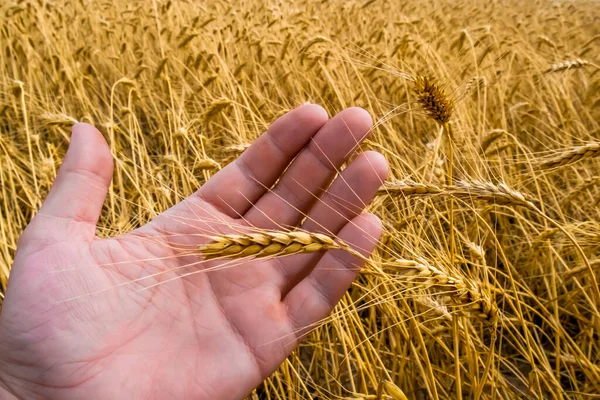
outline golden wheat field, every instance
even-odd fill
[[[0,308],[20,233],[42,203],[68,146],[71,126],[78,120],[93,124],[105,135],[115,159],[114,178],[98,229],[98,236],[118,235],[138,227],[191,193],[240,154],[277,117],[306,101],[322,105],[332,115],[351,105],[366,108],[376,121],[372,134],[361,149],[379,150],[390,164],[390,176],[369,209],[383,220],[385,231],[378,248],[341,302],[274,374],[252,394],[252,399],[576,399],[600,398],[600,75],[600,3],[594,1],[444,0],[285,1],[97,0],[3,0],[0,5]]]

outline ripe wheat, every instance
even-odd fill
[[[265,231],[256,233],[240,234],[231,234],[219,235],[210,237],[209,241],[198,248],[199,252],[205,259],[224,258],[238,258],[251,257],[256,258],[284,256],[303,253],[313,253],[325,250],[337,249],[350,250],[348,246],[323,234],[298,231],[287,232],[283,231]]]
[[[433,184],[416,182],[412,180],[404,180],[400,181],[386,183],[377,193],[379,196],[388,194],[394,196],[425,196],[448,195],[465,200],[479,200],[501,205],[505,205],[522,206],[532,208],[536,207],[534,201],[521,193],[512,189],[503,183],[494,184],[490,182],[475,181],[458,181],[453,185],[438,186]]]
[[[600,156],[600,142],[593,142],[582,146],[575,147],[549,159],[545,160],[540,163],[540,168],[545,169],[560,167],[572,164],[583,159],[596,157]]]

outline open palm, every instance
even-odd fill
[[[311,326],[326,316],[347,290],[361,265],[361,260],[339,250],[234,264],[229,260],[205,262],[192,251],[210,235],[254,228],[266,229],[299,228],[335,234],[365,255],[371,253],[382,230],[378,218],[362,212],[385,177],[388,168],[381,154],[363,152],[336,178],[336,172],[372,127],[370,117],[363,109],[349,108],[330,120],[323,109],[315,105],[303,105],[280,118],[237,160],[222,170],[196,192],[143,227],[126,235],[108,239],[96,238],[95,229],[112,176],[112,156],[101,134],[88,124],[75,125],[69,150],[45,203],[20,239],[0,320],[0,397],[59,399],[237,399],[245,396],[280,365]]]

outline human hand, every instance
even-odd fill
[[[106,240],[95,236],[95,229],[112,176],[114,160],[104,139],[96,129],[83,123],[74,126],[69,150],[47,199],[20,239],[0,319],[0,398],[53,399],[242,399],[284,361],[310,327],[327,315],[349,287],[363,262],[357,257],[339,250],[251,261],[225,268],[227,261],[205,262],[191,251],[216,233],[231,233],[233,229],[278,229],[295,227],[334,234],[365,256],[372,252],[381,233],[381,224],[375,216],[361,213],[387,175],[387,164],[379,153],[367,152],[360,155],[329,185],[339,168],[371,129],[371,119],[364,110],[351,107],[329,120],[325,111],[317,105],[303,105],[280,118],[235,161],[223,169],[197,191],[138,230]]]

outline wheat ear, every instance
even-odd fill
[[[576,58],[578,59],[568,60],[553,64],[546,70],[544,72],[545,74],[559,72],[568,70],[573,69],[581,68],[590,64],[589,61],[580,58]]]
[[[457,198],[471,200],[480,200],[502,205],[524,206],[530,208],[535,208],[534,202],[521,193],[512,189],[503,183],[495,184],[490,182],[474,181],[458,181],[453,185],[438,186],[427,183],[420,183],[410,180],[404,180],[385,184],[377,193],[379,195],[391,195],[418,196],[450,195]]]
[[[547,169],[569,165],[585,158],[592,158],[600,156],[600,142],[593,142],[582,146],[578,146],[568,150],[554,157],[548,159],[540,163],[540,168]]]
[[[442,288],[451,298],[458,305],[463,306],[466,311],[471,312],[485,319],[494,320],[498,317],[498,309],[490,294],[485,291],[481,288],[476,288],[472,285],[470,285],[463,279],[446,273],[437,267],[422,260],[415,260],[397,259],[387,265],[398,271],[400,275],[407,277],[409,281],[420,281],[430,287],[437,288]]]
[[[502,129],[495,129],[488,132],[481,142],[480,147],[480,152],[481,154],[485,154],[485,153],[490,146],[496,141],[502,137],[507,133],[506,130]]]
[[[417,95],[418,102],[430,117],[442,125],[448,123],[454,111],[454,102],[448,97],[443,89],[432,79],[426,76],[417,76],[414,80],[414,90]]]
[[[242,258],[249,257],[256,258],[285,256],[295,254],[319,252],[323,250],[340,249],[356,254],[349,246],[326,235],[317,233],[310,233],[302,231],[263,231],[258,233],[240,234],[228,234],[212,236],[209,241],[198,248],[199,252],[205,259],[226,258]]]
[[[75,119],[65,114],[59,114],[48,113],[40,115],[40,119],[48,126],[59,126],[70,127],[79,122]]]

